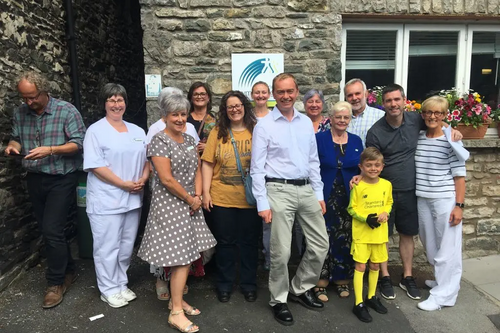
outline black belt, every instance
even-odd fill
[[[266,177],[266,182],[272,182],[284,184],[289,184],[297,186],[303,186],[311,183],[309,179],[286,179],[274,178],[270,178]]]

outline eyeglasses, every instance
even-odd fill
[[[111,104],[121,104],[125,103],[125,100],[120,98],[120,99],[115,100],[113,99],[108,99],[105,101]]]
[[[242,104],[237,104],[233,105],[229,106],[229,105],[226,107],[228,111],[232,111],[238,109],[238,110],[242,108],[241,107],[244,105]]]
[[[20,97],[26,102],[32,102],[38,99],[42,92],[43,91],[39,91],[36,96],[32,97],[22,97],[24,96]]]
[[[199,93],[194,93],[193,96],[195,98],[203,98],[207,96],[207,93],[206,92],[203,92]]]
[[[444,116],[444,112],[440,111],[426,111],[422,112],[423,115],[427,117],[431,117],[433,115],[436,117]]]

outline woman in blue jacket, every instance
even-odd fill
[[[346,102],[339,102],[334,105],[330,114],[331,122],[331,130],[316,134],[321,175],[324,186],[324,197],[327,201],[327,211],[325,215],[325,221],[330,241],[329,253],[325,260],[318,284],[315,289],[316,295],[323,302],[329,301],[325,289],[332,280],[338,294],[342,298],[349,296],[349,284],[352,279],[354,263],[350,251],[352,239],[351,226],[352,219],[347,210],[350,195],[349,180],[354,176],[359,174],[358,164],[363,147],[361,139],[356,135],[347,132],[347,127],[352,117],[352,109],[350,104]]]

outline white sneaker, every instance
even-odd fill
[[[432,289],[433,288],[437,286],[438,285],[436,281],[434,280],[425,280],[425,285],[430,288]]]
[[[425,311],[431,311],[440,310],[441,308],[441,306],[435,302],[431,295],[428,299],[422,302],[419,302],[417,305],[418,308]]]
[[[106,297],[106,296],[101,294],[100,299],[101,297],[101,300],[107,303],[112,307],[115,308],[119,308],[125,306],[129,304],[127,300],[123,297],[121,293],[117,293]]]
[[[121,291],[121,296],[128,302],[129,302],[136,299],[137,297],[137,296],[133,291],[128,288],[126,289]]]

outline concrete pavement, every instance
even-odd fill
[[[185,300],[201,309],[202,315],[191,318],[200,327],[200,332],[260,332],[264,333],[283,332],[297,333],[320,332],[414,332],[418,333],[451,332],[457,333],[464,332],[485,333],[500,332],[492,322],[500,313],[500,306],[479,291],[469,282],[463,281],[458,302],[455,307],[429,313],[416,309],[417,302],[408,298],[400,288],[396,287],[397,298],[393,301],[385,302],[390,312],[386,315],[380,315],[372,311],[374,321],[369,324],[361,323],[351,312],[353,298],[339,299],[333,290],[329,289],[330,301],[322,313],[308,310],[295,303],[288,303],[296,321],[292,327],[284,327],[275,321],[268,305],[267,273],[259,270],[259,297],[256,303],[247,303],[236,289],[229,303],[218,303],[209,277],[190,279],[190,291]],[[39,266],[28,271],[0,295],[0,333],[15,332],[71,332],[84,331],[96,333],[105,332],[176,332],[167,325],[167,302],[157,301],[154,289],[154,279],[149,273],[149,266],[135,257],[129,273],[130,279],[129,287],[137,293],[138,299],[121,309],[113,309],[100,300],[96,284],[92,260],[78,260],[79,278],[66,294],[63,303],[54,309],[44,310],[40,307],[45,287],[43,267]],[[416,275],[420,286],[426,277],[427,272],[421,272]],[[91,322],[88,317],[103,314],[103,318]],[[397,269],[393,269],[393,282],[397,281]],[[424,288],[423,293],[426,298],[429,292]],[[500,274],[495,274],[497,279]]]

